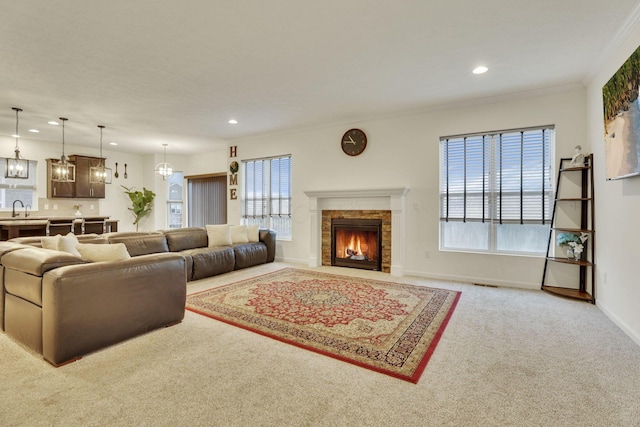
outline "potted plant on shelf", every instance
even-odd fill
[[[584,251],[584,247],[588,238],[589,234],[583,232],[579,234],[572,232],[562,232],[557,235],[557,242],[558,246],[566,249],[567,258],[573,260],[577,261],[581,259]]]
[[[143,187],[143,191],[134,191],[133,189],[122,186],[126,191],[125,192],[131,200],[132,206],[128,208],[133,214],[135,219],[133,223],[136,227],[136,231],[138,231],[139,221],[152,212],[153,202],[156,194],[150,190]]]

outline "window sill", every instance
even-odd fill
[[[443,248],[439,248],[439,252],[459,253],[480,255],[507,256],[523,257],[534,258],[545,258],[545,253],[533,253],[511,252],[499,252],[481,251],[477,251],[466,249],[457,249]]]

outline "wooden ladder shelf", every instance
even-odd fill
[[[570,166],[571,158],[561,158],[559,166],[552,217],[541,287],[542,290],[559,296],[586,301],[595,304],[595,264],[594,260],[595,250],[594,198],[593,155],[585,156],[585,166]],[[577,234],[587,233],[588,237],[585,243],[581,259],[577,260],[562,256],[552,256],[552,248],[554,255],[557,249],[554,237],[561,232]],[[578,276],[577,287],[555,284],[551,285],[547,284],[550,274],[548,274],[554,264],[569,264],[577,266]],[[558,207],[570,203],[579,204],[579,217],[574,222],[567,216],[560,219]],[[581,194],[570,197],[564,197],[563,182],[577,176],[579,180],[577,191]]]

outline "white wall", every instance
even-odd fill
[[[225,173],[228,169],[228,152],[226,148],[225,149],[185,156],[178,155],[174,155],[168,152],[166,159],[173,167],[175,171],[181,171],[185,177],[192,175],[202,175],[220,173]],[[144,225],[147,227],[153,227],[149,229],[162,229],[167,228],[167,218],[168,212],[166,204],[167,196],[167,181],[164,181],[160,175],[153,173],[155,165],[163,161],[164,155],[161,153],[145,157],[145,169],[152,172],[145,175],[145,186],[156,193],[156,197],[155,208],[152,214],[153,219]],[[187,197],[186,178],[184,184],[183,200],[185,201],[183,216],[183,226],[187,226]]]
[[[640,177],[633,177],[621,180],[605,181],[604,126],[602,99],[602,87],[640,44],[640,25],[636,25],[620,46],[613,50],[589,85],[587,93],[588,119],[588,136],[594,154],[597,243],[596,253],[597,275],[597,305],[640,345],[640,288],[637,269],[640,235],[640,228],[637,214],[640,210]]]
[[[293,240],[278,243],[277,258],[289,261],[307,263],[309,258],[310,234],[308,199],[303,192],[311,190],[362,189],[401,187],[410,187],[407,201],[406,262],[404,268],[406,274],[536,289],[540,288],[544,259],[539,257],[511,256],[445,252],[439,252],[439,136],[540,125],[555,124],[557,156],[571,156],[575,145],[584,143],[586,135],[585,91],[583,87],[569,87],[550,93],[498,99],[474,105],[400,115],[376,120],[267,136],[237,142],[238,159],[244,159],[288,154],[292,154],[293,182]],[[348,157],[340,149],[340,140],[344,132],[351,127],[362,128],[368,135],[368,147],[359,157]],[[229,207],[229,223],[239,221],[240,209],[236,202]]]

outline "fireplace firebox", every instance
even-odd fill
[[[350,267],[371,270],[381,271],[382,251],[382,221],[378,219],[373,219],[333,218],[331,221],[331,265],[335,266]]]

